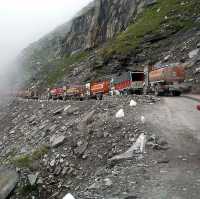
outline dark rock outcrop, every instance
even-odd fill
[[[144,1],[138,0],[123,0],[125,1],[117,0],[96,0],[90,8],[83,14],[77,17],[73,20],[71,28],[64,41],[64,52],[72,52],[81,49],[92,48],[112,38],[119,32],[125,30],[130,22],[133,21],[138,11],[138,6]]]

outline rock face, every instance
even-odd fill
[[[11,192],[15,187],[17,183],[18,179],[18,175],[15,171],[3,168],[0,168],[0,199],[6,199]]]
[[[145,5],[149,5],[148,0],[95,0],[79,12],[72,20],[61,26],[56,29],[38,41],[32,44],[24,50],[18,58],[18,62],[24,67],[25,71],[24,77],[25,81],[30,80],[35,82],[42,79],[48,78],[48,71],[54,71],[58,64],[62,64],[62,58],[66,56],[73,55],[82,52],[87,49],[92,49],[100,45],[116,36],[116,34],[122,31],[125,31],[129,24],[134,21],[136,17],[138,12],[140,12]]]
[[[134,18],[138,10],[138,6],[144,1],[139,0],[96,0],[90,8],[83,14],[75,18],[72,23],[71,29],[67,35],[65,39],[64,50],[66,52],[71,52],[76,51],[81,49],[92,48],[112,38],[119,32],[125,30],[128,25]]]
[[[132,21],[133,21],[137,14],[144,6],[149,4],[147,0],[95,0],[78,13],[72,20],[61,26],[56,29],[52,32],[41,39],[39,41],[32,44],[27,48],[24,51],[21,58],[29,60],[34,54],[39,52],[43,50],[44,52],[41,53],[43,58],[51,56],[51,57],[59,57],[59,55],[62,51],[62,54],[67,53],[77,52],[85,49],[92,48],[112,38],[119,32],[125,30]],[[38,59],[36,62],[33,58],[32,60],[37,67],[40,67],[42,63]],[[44,53],[48,50],[48,54]]]

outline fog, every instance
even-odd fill
[[[31,43],[37,40],[54,29],[58,26],[66,22],[72,18],[80,9],[88,4],[91,0],[30,0],[0,0],[0,14],[1,12],[0,21],[0,85],[0,90],[5,89],[7,85],[11,84],[12,75],[13,71],[17,71],[19,75],[21,73],[15,64],[12,64],[15,57],[19,54],[22,49],[26,47]]]

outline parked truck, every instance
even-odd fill
[[[82,100],[84,99],[85,91],[85,87],[82,85],[67,85],[69,86],[64,86],[63,89],[64,90],[63,97],[64,100],[71,99],[75,99],[83,101]]]
[[[158,96],[162,95],[169,94],[173,96],[180,96],[181,94],[181,84],[184,82],[185,78],[185,68],[181,64],[175,63],[174,64],[170,64],[159,68],[156,68],[152,66],[149,66],[145,67],[145,72],[144,70],[145,76],[145,81],[144,92],[152,92],[156,95]]]
[[[48,99],[53,99],[54,100],[61,99],[62,101],[64,93],[64,92],[63,88],[55,87],[57,88],[48,89]]]
[[[35,86],[22,90],[18,90],[20,91],[13,92],[13,95],[17,96],[15,97],[20,97],[26,99],[39,99],[39,91],[37,87]]]
[[[80,100],[89,99],[93,98],[94,99],[101,100],[103,99],[103,95],[108,94],[110,90],[110,81],[106,80],[103,81],[95,82],[88,83],[83,85],[68,85],[64,86],[61,88],[56,88],[48,89],[48,99],[63,99],[61,100],[76,99]]]
[[[138,94],[142,94],[143,90],[144,80],[144,72],[142,71],[136,71],[132,72],[128,71],[130,72],[125,72],[118,75],[116,75],[112,78],[111,83],[112,90],[116,90],[120,92],[121,93],[133,94],[134,93]]]
[[[103,95],[108,94],[110,90],[110,82],[109,80],[105,80],[103,81],[95,82],[87,83],[86,86],[86,94],[89,98],[93,98],[98,100],[102,100],[103,99]]]

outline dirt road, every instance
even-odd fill
[[[156,134],[161,136],[168,141],[170,149],[166,151],[153,153],[151,158],[157,161],[164,162],[166,163],[153,165],[146,171],[150,177],[150,180],[146,182],[144,186],[141,186],[140,193],[143,197],[141,198],[156,199],[200,199],[200,112],[196,110],[197,102],[184,98],[168,98],[163,98],[158,106],[153,104],[151,108],[147,107],[144,108],[145,116],[147,120],[147,126]]]

